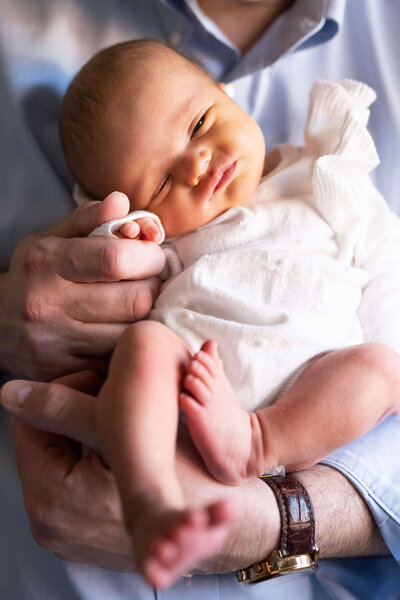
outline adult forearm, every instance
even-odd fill
[[[316,539],[321,558],[379,555],[389,554],[389,551],[381,535],[378,527],[367,505],[353,484],[341,473],[334,468],[323,465],[316,465],[309,469],[295,474],[296,478],[306,487],[314,506],[316,525]]]
[[[261,480],[254,478],[239,486],[229,486],[216,481],[206,470],[186,430],[182,429],[180,433],[177,460],[177,472],[186,499],[189,505],[207,504],[217,499],[230,497],[236,504],[240,512],[231,527],[224,545],[218,555],[202,563],[194,571],[204,573],[218,573],[234,571],[266,557],[273,549],[277,547],[280,533],[280,518],[277,503],[271,490]]]
[[[325,465],[317,465],[307,470],[293,474],[307,489],[314,506],[316,527],[316,541],[320,551],[320,559],[331,558],[389,554],[388,549],[366,504],[356,489],[347,478],[338,471]],[[276,501],[269,487],[259,480],[255,480],[232,490],[232,494],[242,498],[242,517],[236,521],[223,549],[219,555],[201,566],[200,571],[208,573],[227,572],[244,567],[266,558],[272,550],[278,547],[280,527],[280,518]]]

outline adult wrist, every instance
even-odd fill
[[[230,486],[225,489],[241,508],[240,515],[232,525],[224,545],[219,554],[203,562],[194,572],[205,574],[211,574],[232,573],[248,565],[263,559],[277,547],[280,535],[280,515],[278,505],[272,490],[256,477],[240,486]]]
[[[261,480],[272,490],[276,498],[279,508],[281,525],[279,542],[274,550],[262,560],[252,564],[245,568],[237,571],[238,581],[250,584],[256,584],[277,577],[285,576],[294,573],[314,571],[318,565],[319,552],[315,542],[315,523],[313,505],[305,487],[293,475],[274,475],[260,476]]]
[[[306,487],[314,507],[316,527],[316,542],[320,550],[320,558],[334,558],[381,555],[390,554],[368,507],[358,490],[346,476],[334,467],[322,464],[318,464],[304,471],[297,472],[293,475]]]

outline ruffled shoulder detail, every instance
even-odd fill
[[[306,146],[314,149],[319,155],[344,153],[358,157],[361,149],[362,159],[373,159],[375,167],[377,157],[374,145],[366,129],[369,117],[368,107],[377,99],[374,90],[365,84],[354,80],[343,80],[339,82],[319,81],[314,83],[311,91],[309,108],[305,131],[305,140]],[[342,147],[344,143],[346,147]]]
[[[314,206],[331,226],[337,235],[341,259],[350,263],[352,258],[354,241],[357,237],[355,231],[368,210],[372,185],[368,174],[379,162],[375,145],[366,127],[369,117],[369,107],[376,97],[374,90],[361,82],[350,80],[344,80],[337,83],[318,80],[314,85],[311,92],[309,112],[305,132],[306,150],[317,156],[313,171]]]

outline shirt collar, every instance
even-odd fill
[[[345,0],[302,0],[298,0],[275,20],[266,32],[258,41],[238,62],[226,75],[224,80],[230,81],[260,70],[273,64],[286,54],[297,51],[326,42],[337,34],[344,12]]]
[[[267,67],[289,52],[297,51],[326,42],[335,36],[343,22],[346,0],[296,0],[290,8],[277,18],[268,30],[250,50],[243,57],[238,49],[200,9],[196,0],[158,0],[157,4],[167,40],[171,40],[176,48],[183,51],[192,44],[191,34],[201,29],[209,41],[213,40],[224,59],[226,67],[225,72],[218,74],[221,81],[230,81]]]

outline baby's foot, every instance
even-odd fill
[[[252,459],[254,454],[252,450],[252,420],[250,415],[242,409],[234,392],[223,370],[223,365],[218,353],[216,342],[209,340],[204,343],[199,351],[190,362],[183,384],[188,393],[180,393],[179,402],[186,415],[192,438],[210,473],[216,478],[224,483],[237,484],[251,476],[260,474],[253,471]]]
[[[150,584],[159,588],[164,588],[169,586],[182,574],[189,571],[202,560],[217,553],[223,542],[229,525],[236,515],[236,508],[230,500],[221,500],[207,507],[182,510],[170,510],[151,512],[142,514],[136,525],[130,528],[133,537],[136,557],[139,569]]]

